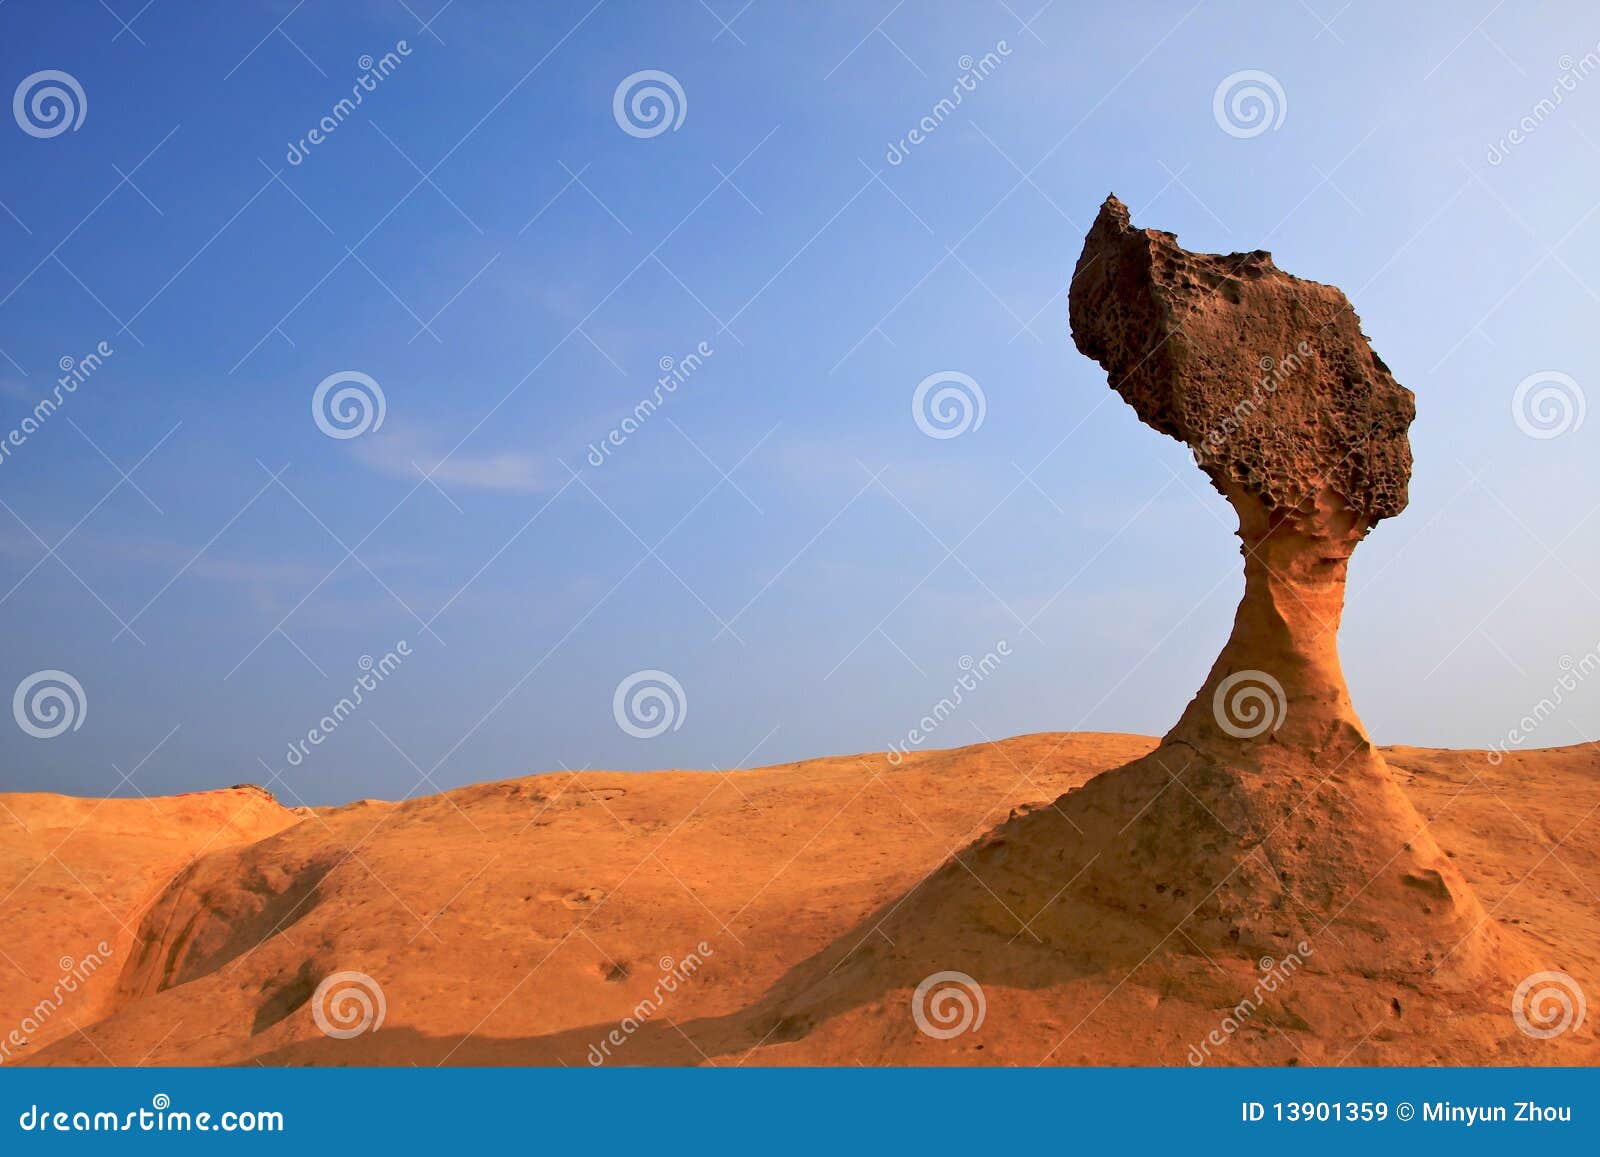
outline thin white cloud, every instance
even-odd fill
[[[354,456],[364,465],[381,473],[416,481],[426,472],[445,491],[455,488],[508,492],[533,492],[548,489],[548,480],[537,459],[531,455],[516,452],[472,453],[463,448],[448,454],[434,449],[421,431],[389,423],[379,430],[367,433],[353,443]]]

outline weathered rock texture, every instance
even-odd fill
[[[1243,490],[1276,516],[1312,518],[1328,503],[1349,509],[1364,529],[1405,509],[1412,460],[1406,433],[1415,413],[1413,394],[1398,383],[1371,347],[1349,302],[1339,289],[1283,273],[1264,250],[1222,256],[1182,250],[1171,233],[1131,227],[1127,207],[1111,196],[1090,230],[1072,282],[1069,307],[1073,337],[1080,350],[1106,368],[1114,387],[1148,425],[1189,445],[1224,495]]]
[[[1231,636],[1201,689],[1156,752],[1084,788],[1089,819],[1127,820],[1083,875],[1105,904],[1119,894],[1194,941],[1262,951],[1306,938],[1322,959],[1431,983],[1467,985],[1501,973],[1499,933],[1400,790],[1354,713],[1335,644],[1351,553],[1376,523],[1405,509],[1411,462],[1407,433],[1415,403],[1372,349],[1350,304],[1337,288],[1288,276],[1263,252],[1222,255],[1190,253],[1169,233],[1132,227],[1127,208],[1112,196],[1103,206],[1086,239],[1069,296],[1072,334],[1080,350],[1106,368],[1111,385],[1145,423],[1188,444],[1201,468],[1238,514],[1246,584]],[[1131,894],[1154,874],[1170,884],[1152,899]],[[1202,919],[1198,936],[1183,911],[1191,902]],[[1192,893],[1180,901],[1164,900],[1176,888]]]
[[[1216,739],[1215,687],[1236,672],[1260,671],[1282,682],[1296,699],[1286,717],[1271,701],[1251,697],[1261,681],[1245,678],[1224,698],[1224,718],[1244,726],[1236,711],[1259,707],[1272,724],[1291,728],[1276,738],[1286,746],[1321,747],[1325,728],[1361,731],[1349,703],[1335,645],[1350,553],[1377,521],[1404,510],[1411,465],[1407,430],[1414,416],[1414,400],[1370,347],[1352,307],[1337,288],[1285,275],[1264,251],[1222,256],[1184,251],[1169,232],[1132,228],[1126,206],[1109,197],[1086,239],[1069,294],[1072,332],[1079,349],[1106,368],[1111,384],[1146,424],[1187,444],[1212,483],[1237,511],[1245,561],[1246,592],[1231,641],[1173,737]]]

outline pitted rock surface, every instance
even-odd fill
[[[1360,531],[1405,509],[1412,460],[1406,432],[1415,414],[1413,393],[1397,383],[1362,331],[1360,321],[1340,289],[1286,274],[1265,251],[1216,255],[1185,251],[1170,232],[1133,228],[1126,205],[1109,196],[1090,230],[1073,278],[1069,309],[1073,336],[1080,351],[1106,368],[1113,386],[1147,424],[1189,445],[1213,481],[1231,499],[1237,490],[1253,496],[1272,516],[1314,518],[1323,507],[1348,507]]]

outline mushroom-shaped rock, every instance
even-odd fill
[[[1311,741],[1331,723],[1358,729],[1335,651],[1349,555],[1375,523],[1404,510],[1412,459],[1406,433],[1415,413],[1413,394],[1397,383],[1362,332],[1359,319],[1340,289],[1282,273],[1264,251],[1218,255],[1185,251],[1171,233],[1132,227],[1126,206],[1111,196],[1089,231],[1072,283],[1069,308],[1072,333],[1079,350],[1105,367],[1112,386],[1146,424],[1189,445],[1199,466],[1237,512],[1247,588],[1232,637],[1179,729],[1186,737],[1211,744],[1244,738],[1262,722],[1291,731],[1279,739]]]
[[[785,1024],[811,1024],[898,985],[908,991],[954,959],[984,982],[1060,993],[1064,1038],[1045,1060],[1070,1058],[1076,1031],[1108,1004],[1137,1018],[1141,999],[1204,1011],[1180,1029],[1181,1013],[1136,1022],[1171,1046],[1174,1061],[1230,1014],[1260,1033],[1290,1034],[1299,1054],[1339,1064],[1373,1041],[1412,1035],[1413,1048],[1443,1058],[1446,1041],[1466,1040],[1470,1056],[1517,1043],[1506,1007],[1519,978],[1547,966],[1516,931],[1498,926],[1436,842],[1352,710],[1336,647],[1349,555],[1375,524],[1406,507],[1414,401],[1373,351],[1340,290],[1283,273],[1264,251],[1220,256],[1185,251],[1171,234],[1132,227],[1126,207],[1109,198],[1089,233],[1069,292],[1072,336],[1145,423],[1184,442],[1238,515],[1246,583],[1231,635],[1194,700],[1151,754],[1097,776],[1043,808],[1012,816],[791,978],[772,998]]]
[[[1076,806],[1087,809],[1101,795],[1108,826],[1146,790],[1171,789],[1129,818],[1085,876],[1106,898],[1151,868],[1213,888],[1188,901],[1224,921],[1228,938],[1267,949],[1292,926],[1322,939],[1404,974],[1479,975],[1494,954],[1495,931],[1370,742],[1350,702],[1336,645],[1350,553],[1378,521],[1404,510],[1412,459],[1407,436],[1415,401],[1375,353],[1341,290],[1283,273],[1264,251],[1218,255],[1189,252],[1170,233],[1133,227],[1126,206],[1111,196],[1089,231],[1070,289],[1069,320],[1077,348],[1106,368],[1110,384],[1146,424],[1183,442],[1238,516],[1246,585],[1231,635],[1196,697],[1154,754],[1089,784]]]

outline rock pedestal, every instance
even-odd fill
[[[1376,523],[1405,509],[1411,462],[1407,433],[1415,403],[1370,346],[1350,305],[1339,289],[1284,274],[1264,251],[1216,256],[1186,251],[1170,233],[1132,227],[1126,207],[1113,197],[1106,200],[1086,239],[1070,291],[1070,323],[1078,349],[1105,367],[1111,385],[1146,424],[1183,442],[1238,516],[1246,584],[1231,636],[1201,689],[1154,754],[1097,780],[1059,805],[1073,824],[1098,833],[1096,856],[1084,871],[1085,897],[1118,908],[1117,896],[1162,928],[1179,919],[1196,947],[1236,945],[1266,953],[1308,936],[1325,959],[1387,972],[1469,983],[1494,966],[1496,930],[1398,787],[1353,710],[1336,644],[1350,554]]]

